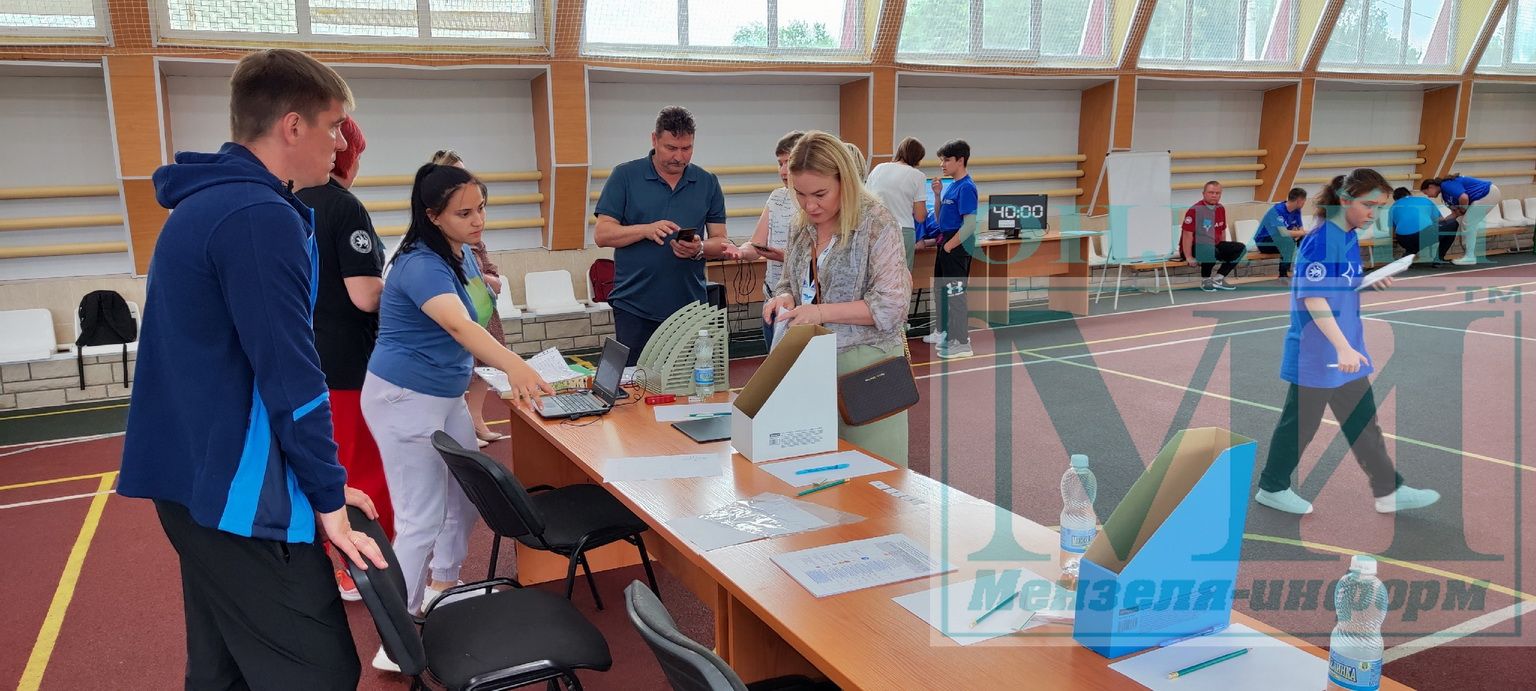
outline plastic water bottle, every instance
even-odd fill
[[[1388,605],[1388,595],[1382,582],[1376,577],[1377,563],[1373,557],[1359,555],[1352,557],[1349,572],[1338,582],[1335,592],[1335,604],[1338,622],[1331,635],[1329,672],[1327,688],[1332,690],[1373,691],[1380,687],[1384,648],[1381,631]]]
[[[1089,466],[1088,456],[1074,453],[1071,457],[1071,465],[1062,477],[1060,485],[1063,505],[1060,517],[1061,583],[1064,587],[1075,588],[1082,556],[1097,534],[1097,521],[1094,505],[1097,492],[1097,481]]]
[[[712,348],[708,330],[699,330],[694,349],[693,389],[688,401],[697,403],[705,400],[715,393],[715,376],[713,363]]]

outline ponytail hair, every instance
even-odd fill
[[[405,234],[390,263],[420,244],[441,257],[451,268],[461,284],[467,285],[468,281],[462,266],[462,261],[454,256],[448,239],[431,219],[428,212],[435,216],[442,214],[451,199],[461,187],[470,184],[478,185],[483,195],[487,192],[485,185],[466,169],[452,165],[428,163],[417,170],[411,192],[411,219]]]
[[[1342,208],[1344,200],[1351,200],[1377,192],[1391,194],[1393,189],[1379,172],[1368,168],[1357,168],[1347,175],[1340,175],[1333,178],[1328,185],[1324,187],[1314,199],[1317,217],[1325,222],[1331,214],[1337,213]]]

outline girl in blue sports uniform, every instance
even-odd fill
[[[1407,487],[1393,466],[1377,420],[1374,397],[1368,376],[1374,369],[1364,343],[1358,289],[1363,272],[1356,228],[1368,226],[1379,209],[1389,203],[1392,189],[1378,172],[1363,168],[1334,178],[1315,200],[1321,223],[1304,237],[1296,250],[1296,274],[1292,284],[1291,323],[1285,339],[1281,376],[1290,385],[1280,420],[1271,440],[1255,499],[1258,503],[1287,513],[1310,514],[1313,506],[1290,488],[1301,454],[1318,430],[1325,407],[1331,409],[1340,424],[1358,462],[1369,478],[1377,512],[1386,513],[1429,506],[1439,499],[1437,491]],[[1389,288],[1390,278],[1374,284],[1375,289]]]

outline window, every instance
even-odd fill
[[[1106,62],[1111,0],[907,0],[898,49],[898,59],[905,62],[950,64],[985,63],[1063,63]]]
[[[410,45],[450,45],[512,47],[542,47],[544,33],[541,0],[271,0],[258,3],[245,0],[154,0],[157,32],[161,43],[268,43],[274,41],[307,44],[341,43],[389,46]]]
[[[878,15],[878,0],[639,0],[588,0],[585,6],[584,53],[591,55],[676,57],[679,53],[691,59],[748,59],[752,60],[865,57],[868,49],[867,19]]]
[[[1322,58],[1322,67],[1326,69],[1353,69],[1362,67],[1395,70],[1428,66],[1445,68],[1450,66],[1455,33],[1455,0],[1346,0]]]
[[[78,43],[103,44],[108,41],[106,0],[0,0],[0,43]]]
[[[1483,72],[1536,72],[1536,0],[1510,0],[1505,13],[1491,38],[1476,71]]]
[[[1214,63],[1227,64],[1240,61],[1248,65],[1292,66],[1295,59],[1294,41],[1297,0],[1158,0],[1140,55],[1140,63],[1168,67],[1205,68]]]

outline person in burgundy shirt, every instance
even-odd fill
[[[1203,186],[1202,199],[1186,212],[1181,225],[1180,256],[1190,266],[1200,266],[1202,278],[1202,290],[1209,292],[1220,290],[1236,290],[1235,286],[1228,285],[1225,280],[1245,253],[1245,244],[1235,241],[1235,232],[1228,226],[1224,207],[1220,204],[1222,185],[1214,179]],[[1222,265],[1213,278],[1212,271],[1218,261]]]

